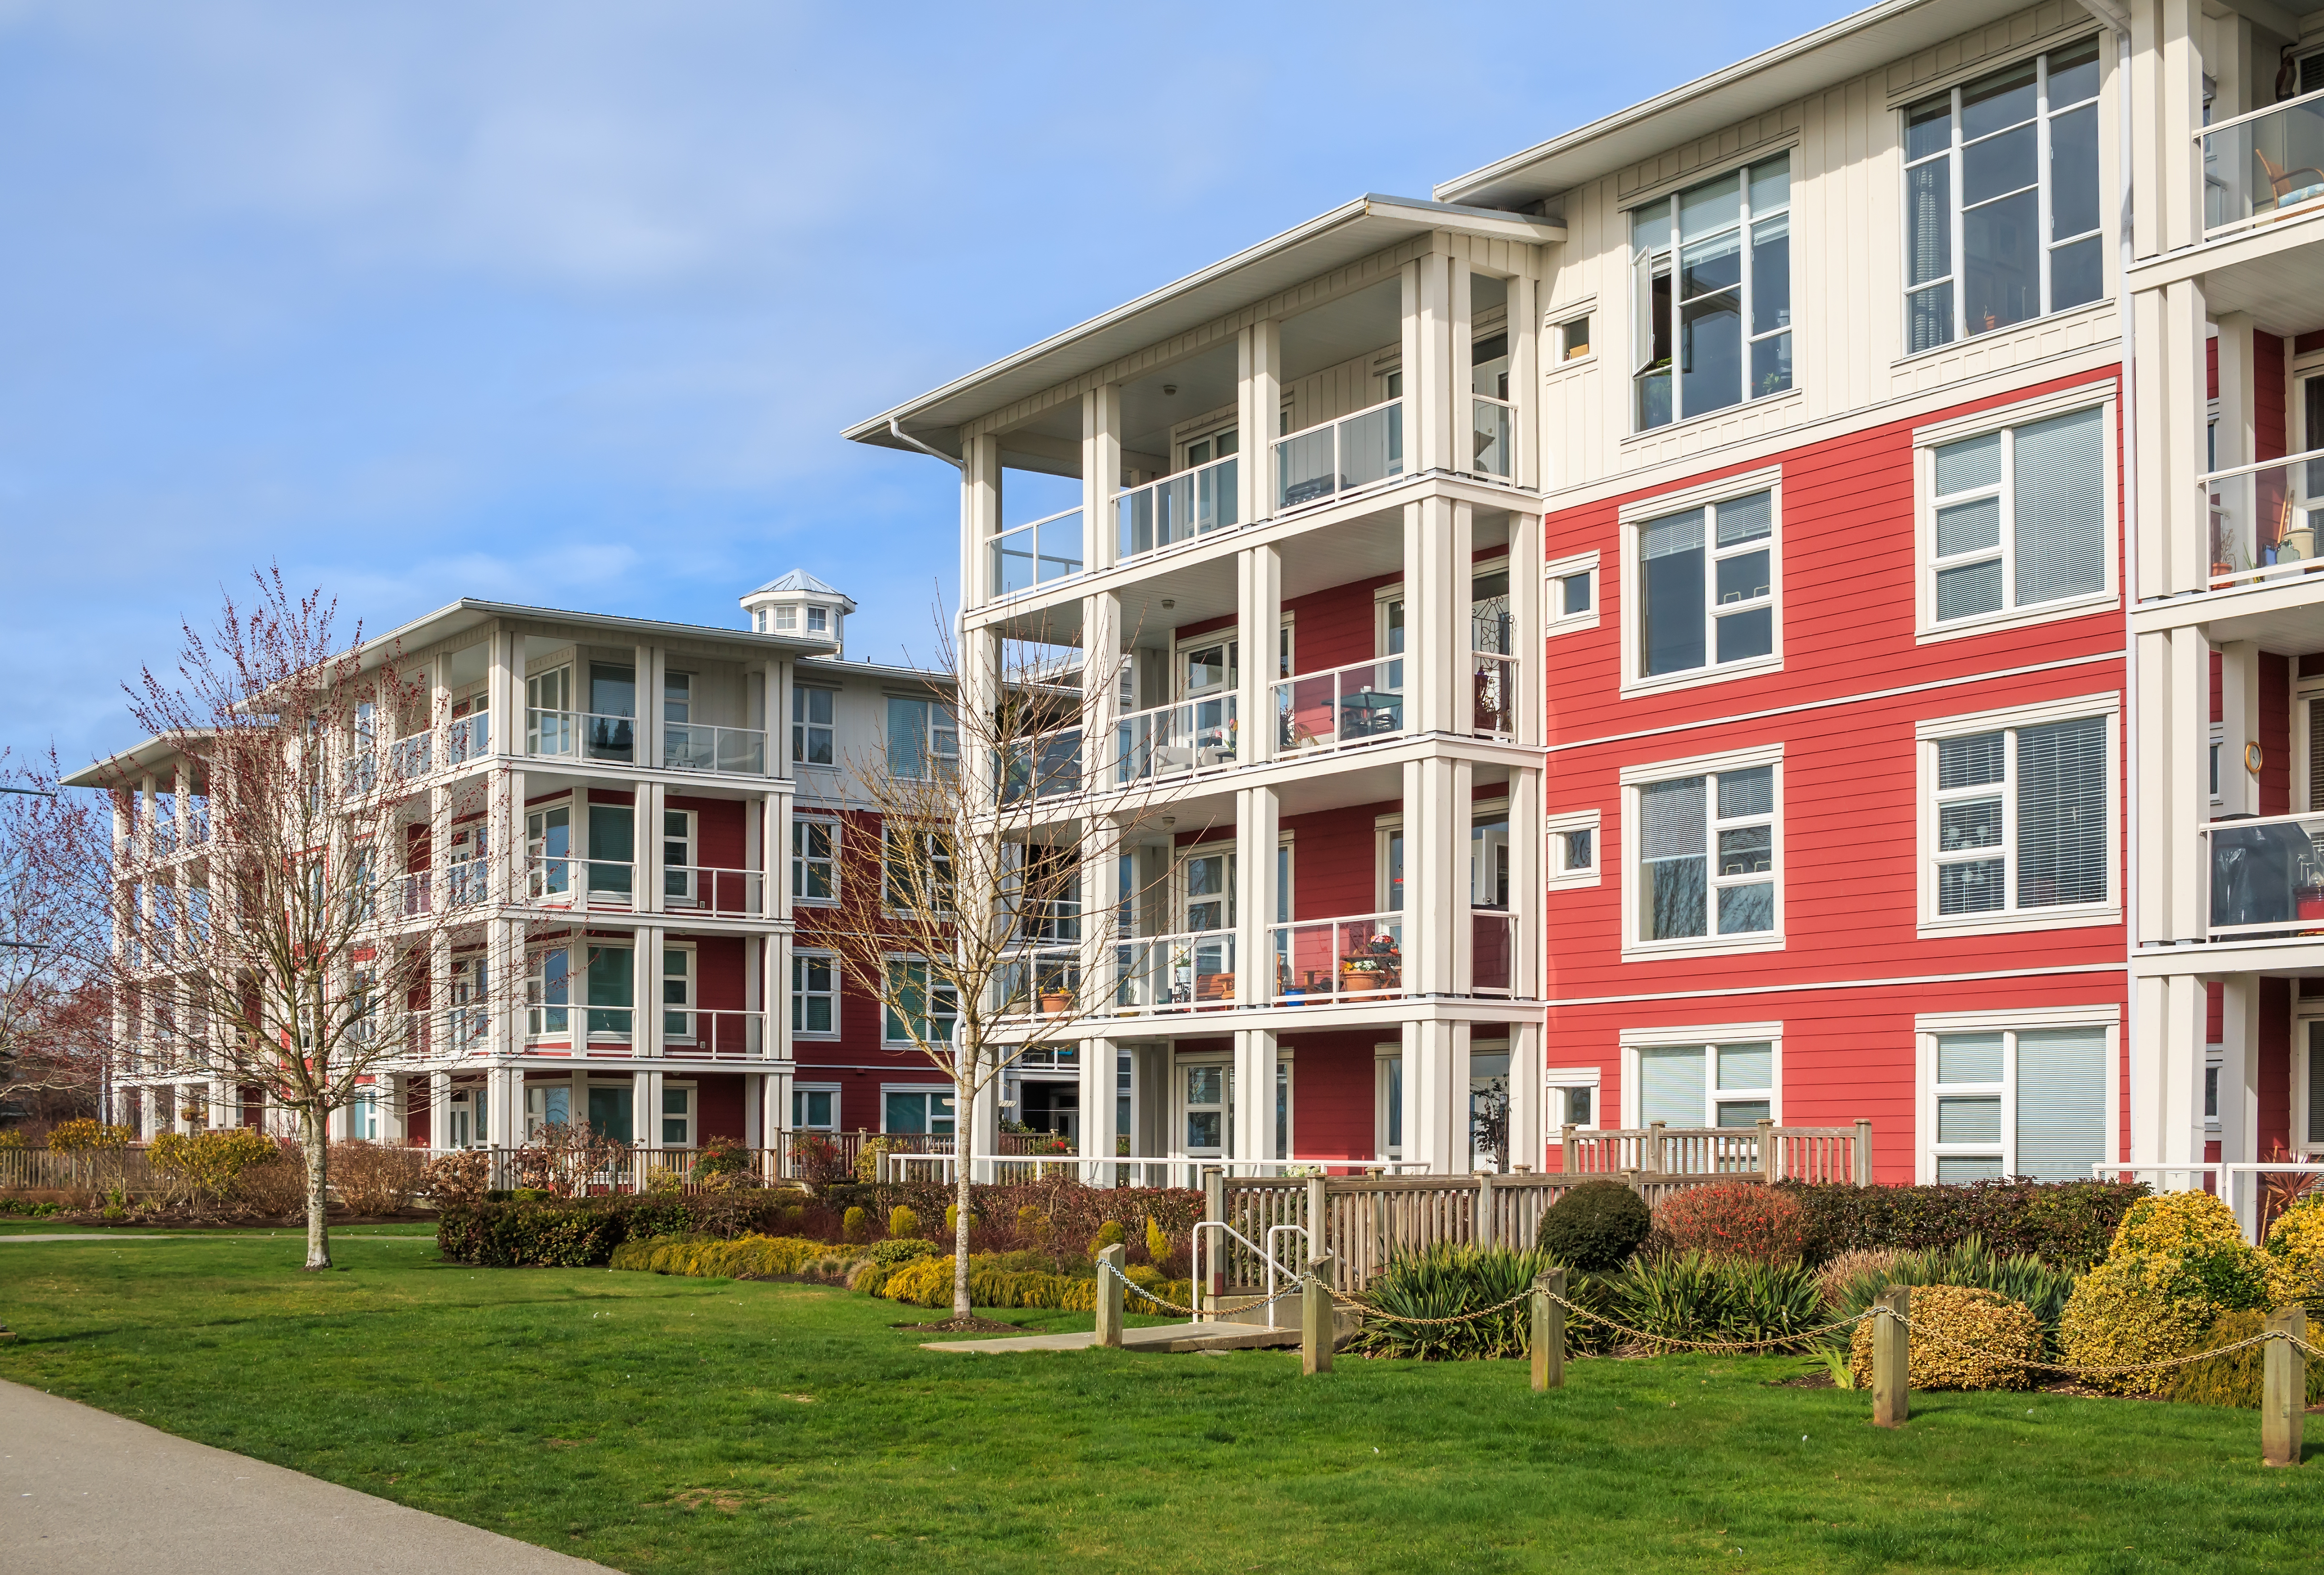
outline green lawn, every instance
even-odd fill
[[[1295,1353],[1173,1357],[1089,1351],[986,1359],[933,1353],[889,1323],[918,1313],[833,1289],[582,1271],[484,1271],[438,1263],[431,1245],[356,1226],[338,1243],[339,1272],[303,1276],[295,1231],[108,1243],[0,1244],[0,1318],[22,1337],[0,1348],[0,1375],[201,1440],[630,1570],[1413,1571],[1743,1570],[2259,1570],[2324,1566],[2324,1435],[2297,1472],[2261,1469],[2255,1414],[2044,1395],[1920,1395],[1908,1429],[1873,1430],[1865,1395],[1769,1386],[1803,1369],[1798,1359],[1578,1361],[1564,1393],[1534,1396],[1519,1363],[1429,1366],[1344,1359],[1329,1377],[1301,1379]],[[1009,1312],[1038,1328],[1086,1327],[1086,1315]]]

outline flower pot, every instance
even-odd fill
[[[1071,998],[1069,992],[1056,991],[1041,992],[1039,999],[1041,1013],[1051,1015],[1062,1014],[1070,1009]]]

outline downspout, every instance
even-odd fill
[[[891,436],[911,447],[951,465],[964,474],[966,469],[965,461],[945,454],[903,431],[896,417],[888,418],[888,427]]]

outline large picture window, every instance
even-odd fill
[[[838,1032],[839,965],[832,954],[797,951],[792,953],[791,1021],[794,1035],[821,1037],[835,1036]]]
[[[1964,1184],[2015,1174],[2051,1182],[2091,1179],[2094,1165],[2108,1158],[2107,1132],[2108,1036],[2104,1023],[2086,1025],[1935,1033],[1924,1036],[1928,1095],[1923,1115],[1925,1175],[1938,1183]]]
[[[1931,615],[1934,625],[2004,613],[2106,591],[2108,557],[2105,408],[2101,405],[1935,446],[1931,454]]]
[[[890,695],[887,702],[888,729],[887,757],[890,771],[898,778],[918,779],[933,775],[949,777],[956,771],[959,748],[957,728],[951,708],[930,700]]]
[[[839,823],[832,820],[801,817],[793,821],[792,896],[796,901],[811,904],[826,904],[837,901]]]
[[[1671,1128],[1753,1128],[1759,1119],[1774,1119],[1776,1099],[1775,1044],[1769,1038],[1730,1043],[1644,1045],[1635,1049],[1639,1125],[1661,1122]]]
[[[1648,943],[1767,935],[1776,929],[1776,783],[1774,765],[1761,765],[1637,784],[1635,790],[1638,828],[1636,876],[1637,941]]]
[[[831,766],[835,763],[834,739],[834,712],[835,691],[802,686],[793,687],[793,759],[800,765]]]
[[[950,1042],[954,1029],[958,1009],[952,982],[940,977],[932,981],[927,962],[918,958],[894,958],[888,962],[892,1002],[883,1009],[883,1037],[890,1044],[926,1045]]]
[[[2109,897],[2109,721],[2102,714],[2019,726],[2006,726],[1924,741],[1933,757],[1932,914],[1939,921],[2107,903]]]
[[[1636,210],[1630,214],[1633,280],[1635,423],[1641,431],[1784,391],[1792,386],[1791,303],[1789,283],[1789,153],[1694,186]]]
[[[2094,39],[1989,75],[1913,105],[1904,111],[1905,311],[1908,352],[1919,352],[2098,300],[2104,291],[2098,152],[2099,47]]]
[[[1646,678],[1752,660],[1773,653],[1775,634],[1773,494],[1764,492],[1647,520],[1636,527],[1641,616],[1638,628],[1637,673]]]

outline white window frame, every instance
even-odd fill
[[[1784,584],[1783,469],[1779,465],[1625,504],[1620,510],[1622,588],[1620,694],[1627,697],[1738,679],[1783,670],[1784,649]],[[1646,524],[1674,514],[1738,501],[1762,492],[1770,495],[1770,530],[1764,545],[1770,557],[1771,649],[1766,654],[1721,664],[1715,660],[1715,514],[1705,520],[1705,581],[1706,662],[1702,667],[1662,675],[1645,675],[1640,642],[1645,631],[1643,530]],[[1737,551],[1759,551],[1761,544],[1750,543]],[[1602,602],[1602,576],[1596,588]]]
[[[698,948],[695,941],[664,939],[659,947],[655,1010],[661,1014],[662,1036],[666,1044],[693,1045],[702,1039],[698,1004]],[[686,1031],[672,1032],[669,1014],[674,1010],[685,1013]],[[669,962],[674,953],[686,959],[683,976],[669,972]],[[680,982],[684,999],[676,1002],[669,999],[669,984],[675,980]]]
[[[1551,637],[1600,627],[1603,585],[1600,569],[1600,554],[1594,550],[1552,561],[1544,566],[1545,633]],[[1563,611],[1563,584],[1567,579],[1586,575],[1590,588],[1590,604],[1585,611],[1569,613]]]
[[[2120,599],[2120,517],[2117,426],[2118,390],[2115,382],[2090,384],[1914,429],[1916,566],[1915,641],[1928,643],[2054,621],[2117,605]],[[1999,611],[1938,622],[1934,592],[1937,571],[1935,450],[1949,445],[2093,408],[2100,412],[2105,585],[2101,590],[2027,605],[2006,604]],[[2015,597],[2014,436],[2004,438],[2001,549],[2005,594]]]
[[[1210,1053],[1171,1058],[1171,1101],[1173,1123],[1168,1154],[1194,1159],[1224,1158],[1234,1146],[1235,1082],[1232,1056],[1222,1053]],[[1216,1107],[1191,1105],[1186,1096],[1186,1072],[1200,1068],[1217,1068],[1221,1073],[1222,1100]],[[1198,1149],[1185,1143],[1187,1116],[1192,1110],[1214,1109],[1220,1112],[1221,1144]]]
[[[2308,1043],[2311,1025],[2324,1023],[2324,999],[2311,998],[2303,1001],[2297,994],[2295,987],[2292,1024],[2289,1130],[2295,1156],[2304,1159],[2324,1158],[2324,1131],[2309,1130],[2310,1073]]]
[[[1802,392],[1797,339],[1794,340],[1791,380],[1783,390],[1751,392],[1750,355],[1756,343],[1794,336],[1801,321],[1797,305],[1786,309],[1785,320],[1775,329],[1755,333],[1753,319],[1757,288],[1752,235],[1759,226],[1779,216],[1784,221],[1787,240],[1785,294],[1791,298],[1800,271],[1795,190],[1801,179],[1799,142],[1766,149],[1723,170],[1688,177],[1620,209],[1620,263],[1629,279],[1629,312],[1624,333],[1629,350],[1622,431],[1628,438],[1649,438],[1699,421]],[[1683,312],[1679,274],[1685,244],[1681,237],[1680,202],[1686,193],[1732,176],[1739,180],[1738,236],[1741,261],[1736,293],[1740,314],[1738,400],[1697,411],[1683,410],[1679,356]],[[1670,279],[1670,358],[1666,365],[1671,416],[1656,426],[1641,424],[1640,387],[1647,370],[1638,356],[1641,338],[1651,342],[1652,328],[1645,320],[1651,309],[1655,254],[1665,257]],[[1781,158],[1787,162],[1786,193],[1779,212],[1757,213],[1749,207],[1753,169]],[[1667,204],[1669,229],[1666,251],[1642,256],[1637,249],[1637,216],[1658,204]],[[1647,290],[1640,297],[1642,265]]]
[[[706,895],[701,889],[696,870],[699,844],[699,817],[696,810],[671,809],[665,806],[659,840],[663,875],[663,892],[665,906],[682,907],[707,907]],[[669,850],[672,843],[682,843],[685,858],[674,866],[669,859]],[[671,817],[681,817],[682,831],[674,837],[669,829]],[[668,876],[673,870],[681,874],[681,889],[673,890]]]
[[[1941,935],[1997,934],[2081,927],[2122,922],[2121,797],[2122,741],[2120,692],[2107,691],[2002,710],[1923,720],[1915,723],[1918,936],[1923,940]],[[2006,732],[2095,716],[2106,719],[2106,819],[2104,836],[2107,899],[2102,903],[2027,908],[2015,907],[2015,739],[2009,742],[2011,772],[2002,786],[2007,870],[2004,880],[2011,907],[1972,914],[1940,916],[1937,870],[1939,855],[1938,745],[1941,741],[1997,731]]]
[[[697,1084],[691,1081],[677,1082],[665,1079],[661,1084],[661,1106],[650,1113],[653,1133],[659,1147],[665,1148],[692,1149],[699,1147],[700,1102]],[[667,1110],[667,1101],[671,1093],[684,1094],[686,1109],[682,1115],[673,1116]],[[672,1142],[667,1136],[669,1122],[682,1121],[684,1128],[684,1142]]]
[[[1402,1117],[1399,1085],[1404,1061],[1401,1040],[1378,1043],[1374,1045],[1374,1156],[1379,1160],[1397,1161],[1403,1159],[1404,1145],[1400,1142]]]
[[[1396,847],[1404,836],[1405,822],[1401,811],[1379,815],[1375,820],[1374,900],[1373,911],[1379,913],[1401,912],[1401,894],[1395,888],[1392,878],[1392,861]]]
[[[919,1042],[908,1036],[899,1038],[890,1036],[888,1019],[893,1015],[892,1009],[883,1001],[879,1005],[883,1047],[919,1048]],[[883,953],[883,960],[891,972],[896,963],[927,965],[927,959],[916,953],[897,952]],[[938,999],[940,992],[950,993],[954,988],[951,981],[940,982],[930,978],[925,986],[931,1006]],[[951,1014],[931,1011],[927,1015],[931,1025],[948,1015],[954,1025],[952,1036],[947,1039],[956,1039],[959,1009],[956,999]]]
[[[829,1041],[840,1038],[844,993],[844,980],[838,955],[823,948],[793,946],[790,952],[792,974],[788,991],[790,1031],[794,1040]],[[830,965],[830,987],[827,992],[798,989],[798,964],[802,960],[820,960]],[[827,1030],[805,1028],[803,1005],[807,998],[827,993],[831,1003],[831,1026]]]
[[[2003,1080],[1999,1084],[1941,1084],[1948,1093],[1996,1093],[2001,1098],[2001,1174],[2015,1174],[2015,1128],[2016,1033],[2024,1030],[2103,1027],[2107,1034],[2101,1104],[2104,1114],[2103,1152],[2109,1157],[2120,1155],[2121,1006],[2109,1004],[1917,1014],[1915,1018],[1915,1176],[1920,1184],[1934,1184],[1941,1146],[1946,1154],[1983,1155],[1994,1145],[1939,1145],[1936,1141],[1936,1040],[1942,1035],[1999,1032],[2005,1035]]]
[[[1542,869],[1544,883],[1548,889],[1593,888],[1601,884],[1606,853],[1600,810],[1592,808],[1551,815],[1545,817]],[[1590,833],[1591,843],[1591,861],[1588,866],[1572,866],[1567,863],[1567,834],[1579,832]]]
[[[1568,1090],[1587,1088],[1591,1093],[1591,1120],[1572,1123],[1578,1131],[1603,1130],[1602,1069],[1592,1067],[1545,1068],[1543,1076],[1543,1108],[1545,1141],[1559,1141],[1571,1110],[1565,1096]]]
[[[1785,778],[1782,742],[1718,754],[1624,767],[1618,776],[1623,797],[1621,824],[1622,958],[1626,962],[1646,962],[1653,959],[1784,950],[1786,930]],[[1728,936],[1715,935],[1653,941],[1639,939],[1640,901],[1645,884],[1638,877],[1642,822],[1642,789],[1648,785],[1683,778],[1748,770],[1761,767],[1773,767],[1772,862],[1774,921],[1771,931]],[[1707,886],[1707,905],[1716,913],[1716,875]],[[1713,837],[1718,826],[1714,801],[1706,825]],[[1706,857],[1712,843],[1707,835]]]
[[[807,769],[836,770],[839,767],[836,738],[839,690],[826,686],[795,683],[792,688],[792,765]],[[831,720],[824,723],[807,720],[807,713],[812,708],[808,695],[819,694],[829,697],[831,704]],[[808,746],[817,731],[826,735],[830,760],[825,761],[810,760]]]
[[[1644,1127],[1641,1050],[1702,1046],[1704,1052],[1704,1109],[1702,1128],[1718,1128],[1717,1110],[1720,1104],[1767,1101],[1771,1121],[1779,1127],[1784,1122],[1784,1022],[1780,1021],[1627,1028],[1620,1031],[1621,1074],[1621,1126],[1634,1130]],[[1721,1090],[1718,1085],[1717,1050],[1765,1042],[1769,1045],[1771,1086],[1764,1089]],[[1723,1128],[1739,1133],[1752,1131],[1752,1127]]]
[[[900,779],[916,780],[924,778],[902,771],[891,758],[894,753],[893,708],[899,704],[923,707],[921,728],[925,747],[924,761],[935,763],[935,777],[949,779],[957,776],[960,764],[959,724],[954,705],[927,695],[902,695],[888,693],[881,696],[881,742],[883,760],[890,773]],[[953,742],[949,751],[939,746],[947,736]]]
[[[1551,336],[1545,359],[1551,372],[1592,364],[1598,360],[1602,324],[1599,322],[1595,296],[1563,302],[1549,310],[1545,327]],[[1574,324],[1589,322],[1591,336],[1588,347],[1579,355],[1570,354],[1566,336]]]
[[[949,1135],[929,1131],[900,1134],[907,1137],[952,1137],[957,1145],[960,1135],[961,1114],[957,1109],[956,1086],[949,1082],[883,1082],[880,1086],[880,1131],[887,1133],[888,1101],[891,1093],[925,1095],[931,1099],[941,1098],[954,1102],[955,1107],[948,1117],[954,1129]],[[928,1126],[932,1128],[936,1115],[931,1108],[925,1119]]]
[[[836,1082],[793,1081],[792,1086],[792,1105],[789,1114],[791,1130],[828,1132],[835,1133],[841,1130],[843,1084]],[[831,1100],[829,1126],[816,1126],[803,1119],[803,1096],[816,1093],[828,1094]]]
[[[844,823],[839,817],[796,813],[792,818],[790,864],[791,903],[796,907],[833,907],[840,904],[841,843],[844,834]],[[828,860],[809,860],[800,848],[802,827],[819,826],[828,830]],[[828,863],[828,898],[801,896],[806,865],[817,862]]]

